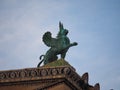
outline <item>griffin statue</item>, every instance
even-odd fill
[[[59,31],[56,38],[52,38],[52,36],[51,32],[47,32],[44,34],[42,40],[43,38],[43,41],[45,44],[46,45],[51,48],[46,52],[46,54],[45,55],[41,55],[40,58],[41,62],[39,63],[37,67],[40,67],[41,63],[44,62],[44,65],[54,61],[58,59],[57,55],[60,54],[62,59],[64,59],[69,48],[73,46],[75,46],[78,44],[76,42],[70,43],[70,41],[68,37],[67,38],[68,30],[66,29],[64,29],[63,25],[60,21],[59,24]]]

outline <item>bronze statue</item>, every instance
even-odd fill
[[[56,38],[52,38],[51,32],[47,32],[43,35],[43,39],[42,37],[44,43],[49,47],[51,48],[46,52],[46,54],[45,55],[41,55],[40,57],[40,61],[42,59],[42,60],[38,65],[37,67],[39,67],[42,62],[44,61],[44,65],[49,63],[58,59],[57,55],[60,54],[62,59],[64,59],[66,55],[66,53],[70,47],[75,46],[78,44],[76,42],[72,43],[70,43],[70,41],[68,37],[67,38],[68,30],[66,29],[64,29],[63,25],[60,21],[59,23],[59,32]],[[43,59],[41,58],[43,57]]]

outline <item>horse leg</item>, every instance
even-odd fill
[[[66,52],[61,54],[61,58],[64,59],[66,55]]]
[[[44,58],[45,62],[44,60],[44,64],[50,63],[51,62],[57,60],[58,57],[57,57],[55,49],[51,48],[47,51],[47,52]]]
[[[51,50],[48,50],[45,55],[44,58],[44,65],[48,63],[49,63],[49,60],[51,56],[50,52],[51,54]]]

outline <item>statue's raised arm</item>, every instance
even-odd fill
[[[57,55],[60,54],[62,59],[64,59],[69,48],[73,46],[75,46],[78,44],[76,42],[70,43],[70,41],[68,37],[67,38],[68,30],[66,29],[64,29],[63,25],[60,21],[59,23],[59,31],[56,38],[52,38],[52,36],[51,32],[47,32],[44,34],[42,40],[43,38],[43,41],[45,44],[46,45],[51,48],[46,52],[46,54],[45,55],[41,55],[40,57],[40,61],[42,58],[42,60],[38,65],[37,67],[39,67],[42,62],[44,62],[44,64],[47,64],[54,61],[58,59]]]

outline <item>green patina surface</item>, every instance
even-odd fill
[[[59,31],[56,38],[54,38],[52,37],[52,33],[50,32],[49,31],[44,34],[42,38],[43,41],[46,46],[50,47],[48,51],[46,52],[47,53],[40,56],[40,60],[41,60],[37,67],[40,67],[41,63],[44,62],[44,66],[45,65],[57,60],[58,58],[57,54],[58,55],[62,56],[60,57],[64,59],[69,48],[73,46],[76,46],[77,44],[77,42],[75,42],[71,43],[68,37],[67,38],[68,30],[64,28],[62,23],[60,21],[59,26]],[[57,64],[55,65],[59,65],[63,64],[63,65],[66,63],[60,62],[56,62]]]

